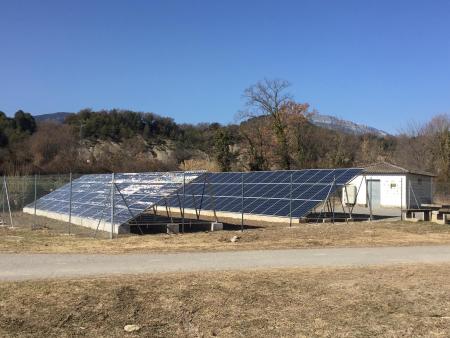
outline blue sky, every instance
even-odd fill
[[[42,1],[0,0],[0,109],[11,115],[19,108],[36,114],[60,111],[77,111],[83,108],[125,108],[173,117],[178,122],[233,122],[236,112],[243,107],[242,93],[245,88],[263,78],[284,78],[292,83],[291,91],[297,101],[306,102],[321,112],[394,132],[411,121],[426,121],[436,114],[450,112],[450,1],[379,1],[319,1],[169,1],[111,1]]]

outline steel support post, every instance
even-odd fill
[[[15,227],[14,226],[12,215],[10,200],[9,196],[9,192],[7,183],[6,176],[4,176],[4,186],[6,197],[8,208],[10,220],[11,227]]]
[[[37,174],[35,174],[34,177],[34,210],[33,225],[35,225],[37,224],[36,220],[37,212]]]
[[[245,201],[244,194],[244,173],[242,173],[241,176],[241,232],[243,232],[244,228],[244,199]]]
[[[400,191],[400,200],[401,198],[400,205],[400,218],[402,222],[403,220],[403,178],[401,178]]]
[[[293,175],[291,171],[290,176],[290,184],[289,201],[289,227],[292,227],[292,197],[293,179]]]
[[[115,198],[114,200],[115,194],[115,175],[116,174],[112,173],[111,178],[111,194],[110,198],[111,198],[110,202],[111,208],[111,218],[110,216],[111,226],[110,239],[113,239],[114,237],[114,227],[115,202]]]
[[[183,190],[182,207],[182,231],[184,234],[185,230],[185,182],[185,172],[183,172],[183,184],[182,188]]]
[[[70,183],[69,198],[69,216],[68,227],[68,231],[69,235],[71,233],[71,229],[72,213],[72,192],[73,194],[72,188],[73,190],[72,183],[72,173],[70,173],[69,176]]]

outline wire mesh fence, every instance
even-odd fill
[[[149,174],[116,174],[88,175],[72,174],[18,176],[6,176],[0,177],[0,224],[15,226],[33,226],[37,223],[36,218],[39,214],[39,200],[65,185],[65,195],[59,199],[60,217],[56,217],[66,232],[77,231],[76,227],[71,228],[71,224],[78,224],[70,217],[83,215],[83,226],[90,226],[90,231],[95,235],[100,231],[111,232],[110,237],[118,229],[123,220],[130,220],[127,225],[130,229],[134,226],[143,234],[142,226],[146,227],[153,226],[157,223],[167,223],[165,219],[156,218],[149,221],[143,218],[149,217],[148,213],[142,218],[137,217],[144,211],[139,204],[150,199],[156,208],[152,209],[155,216],[167,216],[170,223],[174,223],[173,210],[180,210],[179,220],[184,226],[185,218],[185,210],[186,201],[192,196],[183,197],[186,173],[176,172],[172,173],[155,173],[157,180]],[[178,200],[166,215],[164,211],[167,207],[167,201],[158,211],[157,207],[161,194],[160,186],[167,184],[161,177],[170,181],[176,194],[171,197]],[[434,203],[450,204],[450,184],[440,184],[433,184],[434,196]],[[336,194],[327,197],[327,201],[333,201],[333,207],[327,208],[332,211],[333,220],[341,202],[342,192],[339,188]],[[417,201],[418,195],[409,187],[404,196],[400,195],[400,200],[406,199],[406,203],[399,204],[407,208],[414,200],[419,206],[421,201]],[[246,185],[243,179],[235,184],[242,184],[240,206],[237,210],[242,213],[241,229],[244,223]],[[369,210],[361,210],[361,205],[355,211],[372,216],[372,204],[368,202]],[[24,207],[28,214],[26,219],[32,223],[21,223]],[[72,201],[72,184],[74,197],[76,193],[78,201]],[[95,224],[88,225],[86,219],[91,219]],[[88,189],[77,189],[81,186],[89,185]],[[292,202],[292,186],[288,197]],[[195,215],[199,218],[197,207],[195,205]],[[323,207],[318,214],[322,217]],[[343,214],[346,218],[346,212],[343,206]],[[176,176],[168,178],[163,175],[169,175]],[[68,183],[72,183],[68,193]],[[292,224],[292,215],[288,223]],[[212,202],[216,196],[212,194]],[[215,206],[213,208],[216,221]],[[92,175],[97,179],[92,181]],[[86,204],[86,198],[91,200]],[[196,205],[194,195],[192,199]],[[131,175],[139,177],[128,177]],[[372,199],[368,194],[367,198]]]
[[[434,202],[437,203],[449,205],[450,203],[450,183],[441,182],[437,182],[433,187]]]
[[[36,201],[40,198],[69,183],[71,179],[75,179],[81,176],[80,174],[55,174],[53,175],[40,175],[18,176],[4,176],[0,177],[0,213],[1,211],[0,222],[3,224],[13,226],[21,226],[20,222],[14,222],[14,218],[17,221],[23,210],[26,206],[33,208]]]

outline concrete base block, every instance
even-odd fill
[[[166,227],[167,228],[167,232],[168,234],[179,233],[180,231],[180,224],[176,223],[168,223]]]
[[[216,231],[223,230],[223,223],[216,222],[212,222],[211,225],[211,231]]]

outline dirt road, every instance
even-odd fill
[[[187,271],[242,270],[264,268],[360,266],[381,265],[408,263],[441,263],[450,262],[450,246],[419,246],[413,247],[344,248],[279,250],[264,250],[220,252],[187,253],[165,254],[135,254],[113,255],[78,254],[0,254],[0,280],[18,280],[52,278],[98,276],[106,275],[152,273]]]

